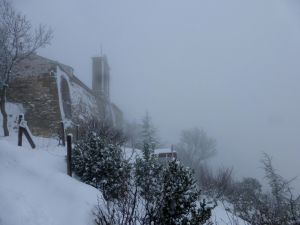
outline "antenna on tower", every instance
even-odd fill
[[[100,50],[101,58],[103,56],[103,52],[102,43],[100,46]]]

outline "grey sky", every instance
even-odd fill
[[[275,164],[285,176],[292,177],[300,174],[300,87],[300,9],[300,5],[297,1],[269,0],[253,0],[249,1],[237,0],[192,0],[188,1],[170,0],[137,0],[115,1],[93,0],[14,0],[15,4],[34,24],[45,23],[53,28],[55,37],[50,47],[39,51],[41,55],[57,60],[74,67],[76,75],[90,86],[91,80],[91,57],[100,53],[100,45],[110,61],[112,80],[111,99],[120,106],[128,119],[139,121],[147,109],[160,131],[161,136],[170,143],[175,142],[181,129],[198,126],[206,129],[210,135],[217,139],[219,155],[213,160],[220,164],[227,165],[235,164],[236,174],[246,176],[255,176],[258,170],[261,153],[266,152],[274,156]]]

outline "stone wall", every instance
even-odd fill
[[[81,124],[94,119],[101,121],[105,120],[112,122],[120,128],[123,122],[123,116],[121,110],[109,101],[108,97],[104,95],[97,95],[74,75],[72,67],[60,63],[37,55],[33,55],[20,63],[16,68],[16,72],[14,72],[9,86],[7,98],[9,102],[22,104],[25,111],[25,118],[28,122],[28,125],[34,135],[48,137],[53,136],[57,136],[60,129],[60,123],[64,117],[70,128],[76,124]]]
[[[43,74],[31,76],[18,76],[11,80],[8,91],[7,96],[8,101],[16,103],[21,103],[26,112],[25,113],[25,118],[28,122],[28,125],[34,135],[45,136],[45,137],[54,136],[58,133],[59,127],[59,123],[61,120],[56,80],[52,72],[47,74]]]

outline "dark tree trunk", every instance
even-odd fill
[[[1,94],[0,99],[0,108],[3,119],[3,126],[4,136],[9,136],[8,123],[8,117],[7,115],[5,106],[6,102],[6,95],[7,87],[4,85],[2,90],[1,91],[0,96]]]

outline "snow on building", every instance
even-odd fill
[[[157,155],[159,160],[163,163],[165,163],[173,159],[177,159],[177,154],[173,147],[173,146],[172,144],[171,148],[165,148],[155,149],[153,153]]]
[[[121,127],[123,122],[123,117],[122,112],[117,106],[110,102],[109,95],[109,81],[110,77],[107,59],[105,56],[97,57],[93,57],[93,79],[92,90],[75,76],[73,68],[56,61],[34,54],[28,58],[19,63],[14,70],[7,95],[7,98],[9,102],[22,104],[25,111],[24,113],[33,134],[47,137],[51,136],[55,136],[60,128],[60,122],[63,121],[70,125],[75,124],[79,124],[94,119],[101,121],[108,121],[116,126]]]

